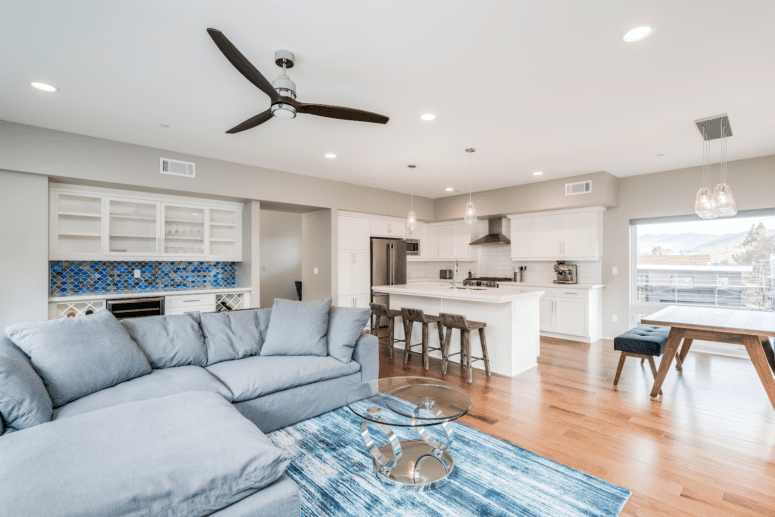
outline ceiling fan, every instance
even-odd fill
[[[270,97],[272,104],[269,109],[247,120],[227,131],[231,134],[241,132],[259,125],[275,117],[289,119],[295,118],[297,113],[303,113],[337,119],[386,124],[390,118],[385,116],[366,111],[350,108],[316,104],[306,104],[296,100],[296,85],[286,74],[286,69],[294,67],[294,54],[286,50],[278,50],[275,54],[275,63],[283,69],[282,74],[271,83],[265,78],[225,36],[222,32],[208,27],[207,31],[217,46],[234,67],[252,83]]]

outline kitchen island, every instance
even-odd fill
[[[390,308],[399,310],[403,307],[419,309],[430,315],[437,315],[442,312],[464,315],[468,320],[487,323],[486,334],[491,370],[495,373],[512,377],[536,366],[540,350],[539,321],[539,301],[544,292],[539,289],[521,293],[510,289],[454,286],[428,282],[388,286],[374,286],[371,291],[390,295]],[[473,332],[471,336],[472,357],[482,357],[478,333]],[[453,330],[450,354],[460,351],[459,331]],[[414,345],[421,342],[421,327],[415,324],[411,341]],[[440,347],[438,335],[432,327],[429,336],[431,348]],[[395,339],[404,339],[403,325],[396,321]],[[431,357],[441,358],[440,351],[432,351]],[[474,368],[483,369],[483,362],[474,362]],[[404,343],[396,343],[396,348],[403,348]],[[459,356],[454,356],[452,361],[459,362]]]

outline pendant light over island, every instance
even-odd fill
[[[407,216],[406,223],[406,228],[411,231],[415,230],[417,221],[416,215],[413,209],[413,172],[416,167],[413,163],[407,166],[410,170],[410,197],[410,210]]]
[[[472,155],[475,151],[475,148],[468,148],[465,150],[469,155],[469,201],[466,205],[465,209],[464,222],[468,224],[474,224],[477,220],[477,211],[475,206],[472,200],[472,193],[471,160]]]

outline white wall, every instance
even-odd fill
[[[260,266],[261,270],[260,291],[260,307],[272,307],[274,298],[279,298],[296,300],[297,296],[294,281],[302,281],[302,214],[294,213],[262,210],[260,217]]]
[[[49,291],[48,236],[48,181],[47,177],[4,171],[0,170],[0,251],[0,332],[13,323],[47,319],[47,306]]]
[[[333,262],[332,241],[336,236],[332,234],[332,211],[328,209],[302,214],[302,296],[304,301],[316,300],[336,296],[332,288],[336,280],[335,271],[337,265]],[[315,271],[316,267],[318,271],[316,275]]]
[[[243,261],[236,264],[236,286],[251,288],[250,299],[250,308],[256,308],[260,307],[261,293],[261,280],[260,261],[261,243],[259,238],[261,213],[260,208],[260,202],[253,201],[244,203],[242,232],[243,246]]]

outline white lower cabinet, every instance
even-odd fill
[[[545,292],[540,301],[540,329],[545,335],[579,341],[592,342],[602,338],[602,324],[601,289],[555,288],[545,288]]]
[[[342,296],[338,297],[337,302],[337,307],[369,308],[370,299],[370,295],[361,295],[359,296]]]
[[[362,307],[368,307],[368,302],[370,290],[371,273],[370,266],[370,253],[367,251],[350,251],[340,250],[338,253],[338,306],[351,307],[355,306]],[[367,300],[363,306],[363,299]],[[360,305],[353,305],[353,303],[360,303]]]

